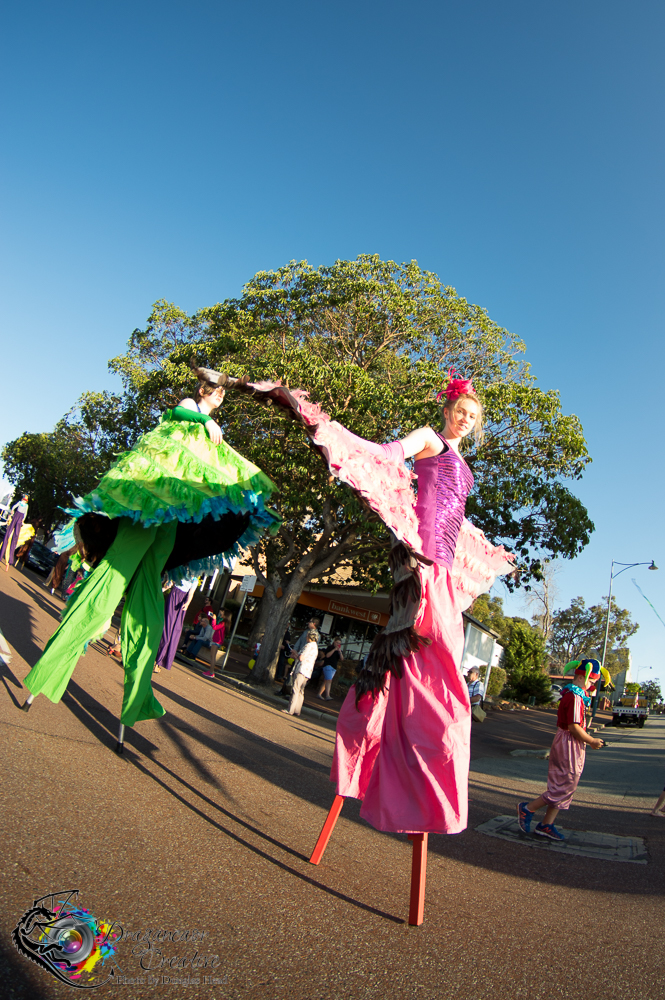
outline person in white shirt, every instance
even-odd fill
[[[472,667],[468,672],[466,678],[470,700],[472,707],[476,705],[482,707],[482,702],[484,692],[478,667]]]
[[[304,699],[304,691],[307,681],[311,678],[314,666],[318,656],[318,632],[312,629],[307,636],[307,640],[299,656],[293,681],[293,691],[290,702],[289,708],[281,710],[291,715],[299,716],[301,711]]]

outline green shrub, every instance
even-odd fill
[[[505,670],[501,667],[493,667],[490,674],[489,689],[485,692],[486,696],[493,697],[498,697],[501,693],[506,683],[507,675]],[[481,679],[484,681],[486,674],[486,667],[481,667]]]
[[[546,674],[532,670],[519,675],[515,680],[511,682],[508,691],[509,695],[518,701],[525,702],[531,697],[535,697],[536,704],[547,704],[551,699],[551,682]]]

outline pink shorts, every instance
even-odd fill
[[[546,802],[562,810],[568,810],[582,774],[585,761],[585,744],[573,737],[569,731],[558,728],[551,749],[549,763],[547,789],[541,796]]]

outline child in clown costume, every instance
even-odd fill
[[[193,398],[188,398],[164,414],[160,423],[119,459],[90,494],[77,501],[76,519],[70,527],[96,567],[69,601],[61,623],[23,683],[31,694],[23,709],[27,710],[38,693],[59,702],[86,643],[100,634],[125,592],[126,598],[122,618],[122,658],[125,676],[121,721],[124,726],[165,714],[151,688],[151,675],[164,625],[164,601],[160,579],[165,568],[174,577],[193,579],[202,572],[212,572],[239,552],[239,547],[254,544],[265,530],[277,531],[280,518],[265,505],[275,487],[268,477],[224,442],[221,430],[210,415],[222,402],[226,386],[235,380],[205,368],[196,368],[200,384]],[[72,545],[72,531],[65,531],[58,546],[63,549]]]
[[[604,747],[604,741],[590,736],[586,731],[586,709],[592,698],[587,694],[600,679],[601,669],[599,662],[593,658],[568,663],[566,672],[574,671],[574,680],[566,686],[558,707],[557,728],[549,758],[547,790],[534,800],[518,804],[518,823],[524,833],[529,833],[534,813],[546,806],[544,821],[537,824],[535,834],[559,842],[565,841],[564,835],[553,825],[558,812],[569,808],[583,771],[587,746],[597,749]]]

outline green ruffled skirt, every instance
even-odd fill
[[[78,504],[88,510],[106,513],[109,517],[129,517],[146,525],[159,524],[175,519],[182,521],[199,521],[208,514],[219,515],[231,511],[238,513],[250,510],[266,511],[265,504],[276,487],[260,469],[239,454],[225,442],[214,446],[202,424],[174,421],[165,417],[157,427],[144,435],[131,450],[123,454],[102,479],[97,487]],[[266,522],[279,523],[278,515],[271,511]]]
[[[112,518],[126,517],[146,527],[174,521],[199,522],[210,515],[217,520],[229,513],[249,515],[249,524],[231,551],[223,554],[226,559],[238,555],[241,549],[255,544],[265,532],[276,533],[280,523],[279,514],[265,506],[276,486],[259,468],[239,454],[224,441],[218,445],[212,444],[203,424],[173,421],[168,411],[158,426],[142,436],[131,450],[122,454],[93,491],[75,500],[76,508],[69,511],[76,519],[87,513],[100,513]],[[220,558],[199,560],[188,565],[188,575],[213,571],[220,563]],[[57,537],[57,550],[63,551],[75,544],[72,521]]]

